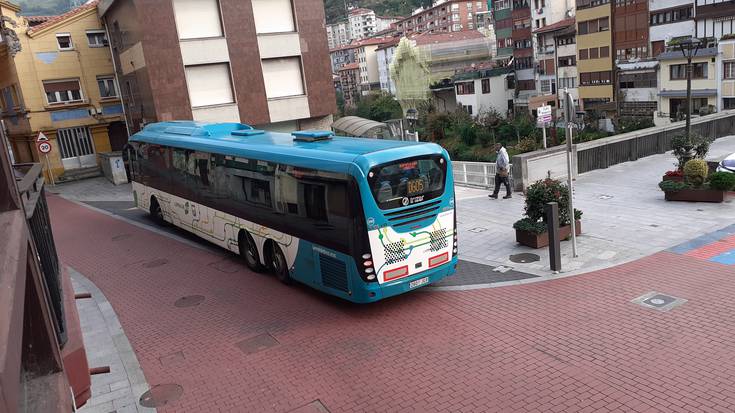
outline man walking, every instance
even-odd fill
[[[495,177],[495,186],[493,194],[489,195],[490,198],[497,199],[501,183],[505,185],[506,189],[506,195],[503,199],[510,199],[512,196],[509,180],[509,157],[507,151],[501,143],[496,143],[495,148],[497,155],[496,163],[497,171]]]

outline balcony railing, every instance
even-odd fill
[[[53,312],[55,332],[60,346],[66,344],[67,336],[64,311],[60,266],[50,222],[44,187],[44,179],[42,175],[42,165],[38,163],[32,164],[14,164],[14,171],[19,190],[24,206],[25,213],[32,240],[37,248],[40,260],[41,268],[46,285],[47,298]]]

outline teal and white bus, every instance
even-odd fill
[[[128,152],[134,197],[137,207],[147,211],[158,221],[175,225],[242,256],[247,266],[254,271],[272,271],[284,284],[294,280],[330,294],[358,303],[373,302],[436,282],[455,272],[457,261],[457,238],[454,190],[450,159],[446,151],[436,144],[338,137],[327,131],[303,131],[290,134],[263,131],[241,124],[210,124],[182,121],[151,124],[130,138]]]

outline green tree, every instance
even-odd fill
[[[380,122],[383,122],[390,119],[402,118],[402,110],[399,103],[390,95],[383,93],[373,93],[363,98],[358,102],[356,112],[357,116]]]

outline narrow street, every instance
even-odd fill
[[[163,411],[353,412],[362,411],[711,411],[732,412],[735,406],[731,349],[735,342],[734,266],[710,259],[735,250],[734,228],[622,266],[578,276],[524,285],[467,291],[434,291],[426,289],[367,306],[352,305],[302,287],[281,285],[271,276],[251,273],[232,254],[194,246],[92,210],[56,196],[48,196],[53,228],[61,260],[94,282],[109,299],[136,354],[149,385],[176,384],[184,388],[181,397],[158,410]],[[650,303],[674,306],[666,312],[631,302],[654,291],[687,301],[670,302],[668,298],[642,297]]]

